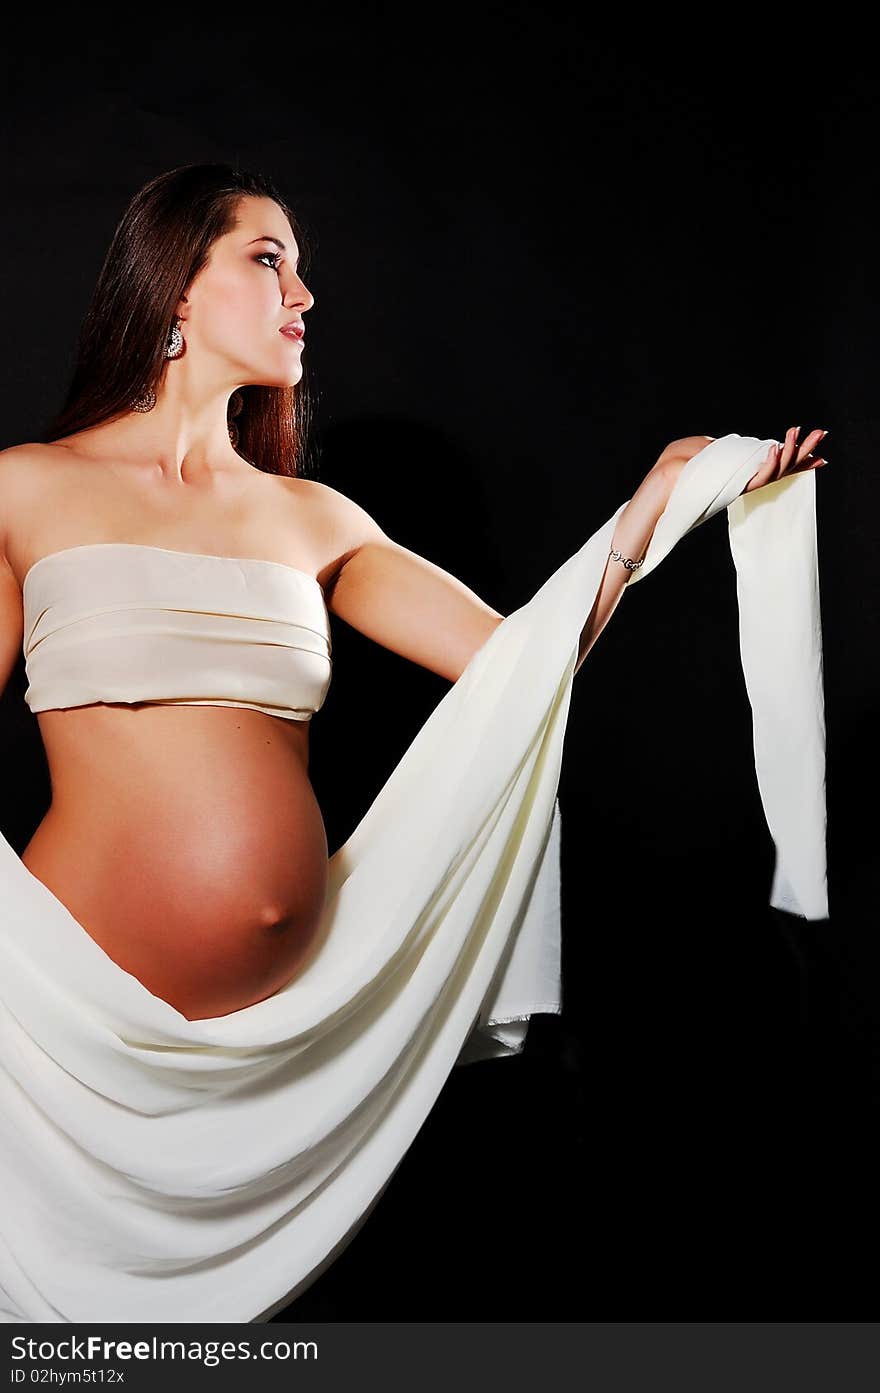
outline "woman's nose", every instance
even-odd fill
[[[283,302],[286,307],[291,307],[301,305],[307,309],[314,305],[314,297],[305,284],[299,277],[295,277],[292,284],[283,297]]]

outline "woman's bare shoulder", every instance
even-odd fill
[[[18,480],[25,482],[40,468],[59,457],[60,452],[58,447],[44,442],[25,442],[0,449],[0,468],[4,482],[11,486]]]
[[[52,448],[41,442],[27,442],[0,449],[0,509],[4,509],[20,491],[34,485],[52,455]]]
[[[299,503],[296,516],[301,526],[303,521],[320,555],[328,559],[321,568],[320,579],[328,595],[343,568],[368,542],[384,542],[389,540],[380,524],[364,508],[339,490],[318,480],[289,476],[282,476],[288,491]]]
[[[321,481],[293,476],[277,476],[283,480],[290,493],[309,506],[313,524],[324,528],[333,537],[340,553],[353,551],[366,542],[386,536],[383,529],[365,508],[337,489]]]
[[[42,442],[25,442],[18,444],[12,445],[0,450],[0,461],[4,468],[19,460],[26,462],[35,459],[43,458],[52,447]]]
[[[19,520],[31,515],[33,505],[45,496],[49,472],[63,452],[45,442],[24,442],[0,450],[0,561],[8,564],[10,543],[18,534]]]

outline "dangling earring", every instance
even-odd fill
[[[228,415],[232,417],[238,416],[243,408],[243,398],[240,391],[236,390],[230,399],[228,407]],[[228,420],[228,433],[233,449],[237,448],[239,441],[239,430],[234,420]]]
[[[180,357],[184,348],[184,340],[179,327],[179,317],[175,316],[175,321],[171,330],[165,352],[165,359],[174,359]],[[153,409],[156,403],[156,394],[152,388],[148,388],[131,403],[131,409],[140,412],[147,412]]]
[[[131,404],[131,409],[138,412],[148,412],[154,408],[156,401],[156,395],[152,388],[148,388],[143,394],[135,399]]]
[[[166,347],[165,357],[168,359],[175,359],[181,356],[184,346],[184,340],[179,325],[179,317],[175,316],[175,321],[172,327],[168,344]]]

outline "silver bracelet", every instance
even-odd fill
[[[644,564],[644,558],[638,561],[634,561],[630,558],[624,557],[622,553],[612,548],[609,553],[612,558],[622,563],[629,571],[634,571]]]

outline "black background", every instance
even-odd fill
[[[524,1056],[455,1069],[374,1215],[332,1268],[277,1319],[617,1319],[868,1315],[853,1256],[871,1205],[878,1067],[876,914],[871,897],[876,714],[876,220],[877,89],[868,59],[827,37],[769,40],[754,31],[600,33],[562,8],[510,5],[436,11],[260,9],[178,23],[144,12],[124,43],[115,27],[24,30],[9,38],[3,83],[4,446],[35,438],[61,398],[80,321],[111,234],[130,195],[156,173],[194,160],[227,159],[271,173],[312,232],[308,366],[317,400],[312,472],[362,504],[393,537],[459,576],[503,614],[518,606],[632,494],[667,440],[690,433],[781,436],[790,424],[829,429],[817,486],[828,740],[829,920],[807,923],[767,908],[774,856],[755,781],[749,708],[739,658],[735,580],[723,515],[688,538],[620,607],[575,680],[562,774],[565,1013],[532,1019]],[[333,850],[350,832],[448,684],[334,621],[334,684],[312,734],[311,772]],[[20,666],[2,699],[0,826],[20,851],[49,803],[45,765]]]

